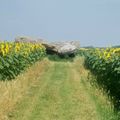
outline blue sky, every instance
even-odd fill
[[[91,45],[95,46],[99,46],[120,45],[120,0],[0,0],[0,39],[11,40],[15,40],[13,39],[17,36],[32,36],[34,37],[47,39],[49,41],[74,40],[79,40],[82,46],[87,46]]]

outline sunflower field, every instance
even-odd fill
[[[31,65],[42,58],[45,54],[45,47],[40,44],[36,43],[27,43],[17,42],[19,43],[11,42],[1,42],[0,45],[0,80],[5,80],[9,79],[7,80],[13,79],[24,70]]]
[[[110,48],[100,49],[96,48],[96,49],[89,50],[85,55],[85,66],[89,69],[90,69],[92,73],[96,76],[96,79],[99,85],[100,84],[102,86],[113,99],[114,102],[117,107],[120,106],[120,48]]]

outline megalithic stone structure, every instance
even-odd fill
[[[69,54],[67,55],[74,54],[75,54],[80,47],[80,45],[79,41],[73,41],[59,42],[52,42],[50,43],[42,39],[37,39],[29,37],[25,37],[24,36],[20,37],[16,37],[15,39],[15,42],[29,42],[36,43],[40,43],[46,47],[47,53],[55,54],[64,55]]]

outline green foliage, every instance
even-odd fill
[[[47,55],[48,59],[52,61],[63,62],[68,62],[66,61],[73,62],[74,59],[75,58],[68,55],[61,56],[56,54],[52,54],[54,55]]]
[[[24,51],[23,47],[25,47],[25,43],[21,48],[22,49],[16,52],[14,51],[16,50],[15,47],[18,46],[13,44],[11,49],[9,50],[8,48],[8,53],[5,55],[0,55],[0,80],[7,80],[14,79],[14,78],[28,67],[33,64],[37,61],[41,59],[45,54],[45,48],[42,46],[35,48],[35,47],[37,46],[33,45],[32,45],[30,43],[29,47],[30,45],[33,47],[34,47],[34,49],[32,50],[28,49],[26,49],[30,51],[28,52],[29,51]],[[6,47],[3,47],[1,51],[3,51],[4,52],[6,48]],[[5,46],[6,42],[5,44],[2,44]],[[9,44],[8,45],[9,47]],[[19,45],[20,47],[20,44]]]
[[[90,69],[92,73],[96,76],[96,80],[99,85],[104,88],[109,95],[110,95],[114,103],[116,108],[120,109],[120,56],[115,54],[112,55],[109,59],[105,59],[102,57],[101,57],[97,54],[96,54],[94,50],[87,52],[85,56],[85,64],[86,68]]]

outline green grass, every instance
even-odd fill
[[[76,58],[73,62],[65,61],[66,62],[61,61],[57,62],[53,61],[50,62],[50,67],[43,73],[41,77],[38,76],[35,83],[32,86],[26,93],[22,100],[16,106],[13,111],[10,112],[8,116],[10,120],[117,120],[117,119],[111,107],[111,103],[107,105],[107,99],[106,95],[103,95],[100,90],[98,90],[94,87],[91,86],[88,79],[87,80],[88,71],[86,71],[83,65],[83,58],[78,57],[80,58]],[[100,93],[99,96],[95,94]]]

